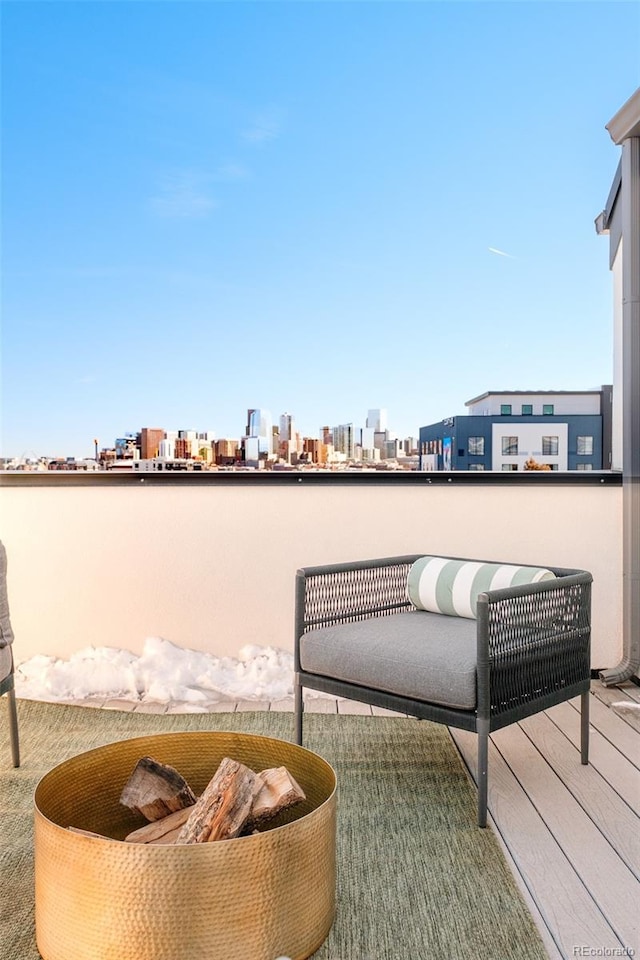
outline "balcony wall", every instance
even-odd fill
[[[146,636],[161,636],[181,646],[232,656],[248,643],[292,649],[294,576],[298,566],[415,552],[438,553],[484,559],[585,568],[593,572],[593,668],[617,664],[622,651],[622,485],[616,475],[578,477],[530,475],[525,483],[497,475],[479,480],[476,475],[361,477],[215,475],[145,479],[105,475],[86,476],[2,475],[0,492],[1,534],[8,551],[10,600],[18,663],[38,653],[65,657],[87,645],[121,647],[140,654]]]

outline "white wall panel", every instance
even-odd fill
[[[616,486],[564,485],[509,486],[305,485],[264,486],[248,485],[141,485],[137,486],[9,487],[0,490],[1,530],[9,558],[9,591],[18,662],[37,654],[65,656],[88,645],[121,647],[140,654],[146,636],[161,636],[181,646],[232,656],[246,643],[292,649],[294,574],[299,566],[415,552],[441,553],[474,558],[586,568],[593,572],[593,667],[613,665],[621,654],[621,551],[622,489]]]

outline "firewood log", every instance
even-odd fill
[[[163,818],[149,823],[128,834],[125,838],[125,842],[138,843],[172,843],[178,835],[180,829],[185,823],[193,808],[193,804]]]
[[[196,799],[195,795],[183,777],[173,767],[159,762],[149,757],[144,757],[139,760],[121,794],[120,802],[135,812],[139,813],[149,821],[159,820],[178,810],[193,805]]]
[[[262,783],[260,790],[254,800],[249,818],[245,828],[247,832],[267,822],[284,810],[306,799],[304,792],[286,768],[282,766],[261,771],[257,776]]]
[[[240,834],[250,814],[255,796],[264,784],[254,772],[244,765],[227,757],[223,759],[215,774],[194,806],[176,841],[177,844],[188,844],[235,838]]]

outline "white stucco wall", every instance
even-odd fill
[[[531,457],[539,463],[557,464],[557,469],[563,471],[568,469],[568,424],[555,422],[545,423],[493,423],[492,428],[492,469],[501,471],[503,464],[518,463],[518,470],[523,470],[526,461]],[[502,454],[502,438],[507,436],[516,436],[518,440],[518,455]],[[546,436],[558,437],[558,455],[542,454],[542,438]]]
[[[500,416],[502,404],[512,404],[512,415],[520,417],[522,404],[533,404],[533,416],[543,415],[543,406],[549,404],[554,405],[554,415],[579,415],[600,414],[600,392],[589,392],[585,393],[555,394],[551,393],[539,394],[499,394],[491,395],[468,406],[468,415],[483,415]]]
[[[613,308],[613,379],[612,402],[612,469],[622,471],[623,457],[622,422],[623,400],[623,356],[622,351],[623,329],[623,294],[622,247],[623,241],[621,240],[612,266]]]
[[[0,488],[1,531],[8,552],[10,601],[18,662],[39,653],[65,656],[88,645],[121,647],[140,654],[146,636],[161,636],[185,647],[231,656],[247,643],[293,649],[294,573],[299,566],[417,552],[434,552],[473,558],[585,568],[593,572],[593,664],[595,669],[617,663],[621,652],[621,487],[592,485],[476,486],[307,485],[293,486],[141,485],[137,486]]]

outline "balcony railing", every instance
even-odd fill
[[[1,536],[8,550],[10,599],[17,662],[41,653],[65,658],[87,645],[120,647],[140,654],[146,636],[161,636],[182,647],[234,656],[246,644],[292,649],[294,577],[297,567],[360,558],[424,552],[490,560],[584,568],[594,573],[592,663],[595,670],[617,663],[622,651],[622,483],[618,473],[576,473],[486,474],[457,472],[397,474],[186,474],[178,477],[101,474],[0,474]]]

